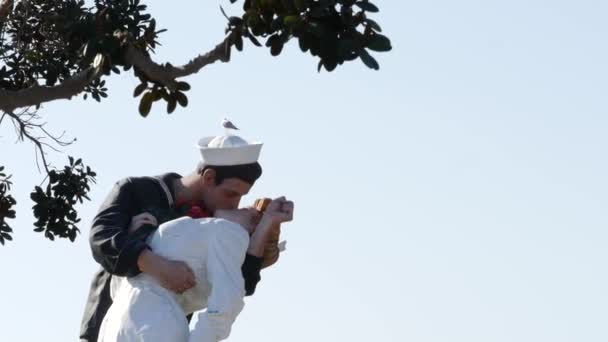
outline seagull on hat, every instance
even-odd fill
[[[222,125],[226,130],[228,133],[230,129],[235,130],[239,130],[231,121],[226,118],[225,117],[222,121]]]

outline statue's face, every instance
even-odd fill
[[[215,177],[210,180],[205,180],[205,190],[203,194],[203,201],[208,210],[212,212],[221,209],[234,209],[238,208],[241,198],[248,193],[252,185],[238,178],[229,178],[225,179],[219,184],[215,185]]]

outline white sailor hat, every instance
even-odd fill
[[[263,143],[257,142],[249,142],[239,136],[229,134],[221,136],[204,137],[200,139],[197,146],[201,153],[202,161],[205,165],[220,166],[226,166],[248,164],[257,162],[260,154]]]

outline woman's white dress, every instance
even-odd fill
[[[113,297],[114,301],[103,320],[98,342],[217,342],[228,337],[232,324],[243,308],[245,292],[241,268],[248,247],[249,239],[248,233],[238,224],[219,218],[193,219],[189,217],[184,217],[162,224],[149,240],[149,245],[155,253],[168,259],[184,261],[194,272],[196,279],[196,286],[180,295],[174,293],[162,287],[155,279],[143,273],[135,277],[123,279],[114,286]],[[191,313],[195,313],[197,321],[191,332],[185,315]]]

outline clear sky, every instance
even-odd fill
[[[81,157],[99,173],[90,201],[79,207],[83,233],[75,243],[49,241],[33,231],[29,191],[43,179],[35,165],[32,145],[16,144],[12,126],[0,127],[0,163],[14,174],[14,194],[18,202],[18,218],[12,221],[15,241],[0,249],[1,341],[75,341],[91,278],[96,268],[87,242],[88,224],[115,181],[126,176],[153,175],[168,171],[190,173],[199,158],[194,145],[198,137],[220,134],[219,121],[227,115],[241,128],[244,137],[265,142],[261,158],[265,174],[242,204],[251,203],[256,197],[286,195],[296,202],[295,220],[282,229],[289,248],[276,266],[268,270],[234,326],[230,341],[302,341],[523,342],[608,341],[607,247],[608,237],[608,165],[606,154],[608,143],[608,46],[607,1],[470,1],[375,1],[382,12],[373,16],[392,40],[394,51],[376,55],[382,69],[376,73],[358,62],[348,64],[331,73],[316,73],[316,60],[300,52],[294,40],[279,58],[250,44],[228,64],[214,64],[191,78],[190,106],[168,116],[162,106],[155,107],[147,119],[140,118],[132,92],[138,81],[130,74],[108,79],[110,98],[103,102],[63,101],[45,105],[41,111],[51,130],[79,138],[77,143],[50,158],[60,166],[67,162],[67,154]],[[230,14],[238,11],[226,1],[147,1],[159,27],[167,29],[155,59],[180,64],[214,46],[223,38],[224,19],[217,6],[221,3]]]

